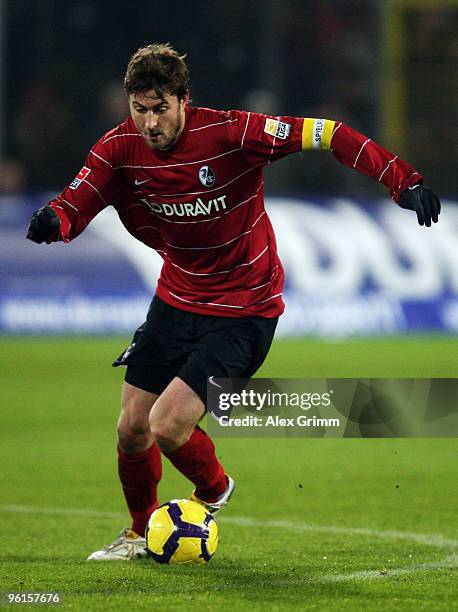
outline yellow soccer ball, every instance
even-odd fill
[[[146,548],[149,556],[159,563],[176,564],[206,564],[216,551],[218,544],[218,528],[214,517],[201,504],[185,499],[168,501],[154,511],[149,520],[146,530]]]

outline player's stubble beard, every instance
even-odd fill
[[[184,127],[185,118],[185,114],[184,109],[179,106],[177,110],[176,119],[176,127],[170,137],[164,145],[152,146],[151,141],[146,141],[147,145],[153,150],[157,150],[163,152],[171,150],[178,140]],[[151,136],[155,135],[156,130],[151,130],[151,132],[147,135]],[[162,134],[166,135],[163,131]]]

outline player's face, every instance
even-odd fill
[[[129,101],[131,114],[136,126],[148,147],[154,150],[166,151],[172,148],[178,139],[184,127],[185,119],[185,111],[188,100],[187,96],[180,101],[175,95],[166,94],[162,97],[158,97],[155,91],[151,90],[141,94],[130,94]]]

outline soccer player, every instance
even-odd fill
[[[164,263],[145,323],[136,330],[131,344],[112,364],[127,366],[118,429],[119,478],[133,523],[111,544],[89,556],[93,560],[133,559],[145,555],[143,535],[149,516],[158,505],[157,486],[161,478],[161,453],[194,484],[193,498],[214,513],[227,503],[235,486],[216,456],[213,441],[198,425],[206,409],[206,386],[209,376],[250,378],[264,361],[272,341],[278,318],[282,313],[283,269],[277,254],[274,232],[264,206],[263,167],[286,155],[308,149],[329,150],[342,163],[386,184],[396,204],[415,211],[421,226],[437,222],[441,204],[435,194],[423,184],[423,176],[410,165],[345,124],[324,118],[273,117],[252,112],[214,110],[190,106],[187,62],[170,45],[156,44],[139,49],[128,62],[125,83],[131,116],[103,136],[90,150],[82,170],[61,194],[33,214],[26,237],[36,242],[70,241],[77,237],[97,214],[108,205],[114,206],[122,223],[133,236],[159,253]]]

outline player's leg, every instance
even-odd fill
[[[132,520],[132,531],[143,536],[150,514],[158,507],[157,492],[157,487],[162,475],[160,450],[155,443],[149,427],[149,412],[159,396],[124,382],[122,394],[122,408],[118,423],[118,471],[123,491]]]
[[[195,495],[201,500],[209,503],[217,501],[225,492],[228,487],[228,479],[221,464],[218,460],[215,453],[215,447],[211,439],[197,424],[205,412],[205,406],[201,398],[189,385],[179,378],[175,377],[156,401],[150,413],[150,423],[151,431],[157,444],[173,465],[196,486]]]
[[[152,433],[161,449],[175,467],[195,484],[193,497],[204,503],[211,512],[217,511],[227,503],[234,488],[234,482],[225,472],[215,453],[215,447],[210,437],[196,425],[206,410],[207,392],[207,380],[212,376],[219,378],[249,378],[259,367],[264,360],[271,344],[277,321],[255,317],[239,320],[233,320],[201,317],[190,314],[189,327],[195,334],[194,349],[189,355],[177,375],[162,393],[151,411],[150,422]]]
[[[132,520],[132,527],[124,529],[115,540],[104,548],[89,555],[88,560],[106,561],[117,560],[130,560],[146,556],[144,533],[147,522],[151,514],[158,505],[157,496],[157,486],[161,476],[161,454],[152,436],[149,425],[149,413],[158,396],[125,382],[122,393],[122,408],[118,423],[118,471],[123,491]]]
[[[122,395],[122,409],[118,424],[118,457],[119,475],[128,507],[133,520],[133,529],[138,533],[143,533],[149,516],[157,506],[157,485],[161,477],[161,462],[160,451],[155,443],[149,427],[149,414],[154,403],[180,367],[180,362],[173,366],[176,354],[168,355],[168,336],[162,338],[162,332],[165,326],[160,299],[154,298],[151,304],[145,321],[136,331],[130,344],[113,363],[114,367],[127,366]]]
[[[122,409],[118,424],[118,443],[119,473],[124,493],[133,521],[134,531],[143,534],[143,527],[157,504],[156,493],[157,484],[161,475],[160,450],[154,442],[149,425],[149,413],[158,396],[173,378],[185,359],[176,343],[171,346],[170,340],[170,331],[163,313],[167,306],[155,297],[150,306],[145,323],[137,329],[130,344],[113,363],[114,367],[127,366],[122,398]],[[119,559],[130,560],[146,554],[144,549],[145,543],[144,538],[135,536],[131,529],[124,529],[116,540],[103,549],[90,555],[90,560],[114,560]]]

